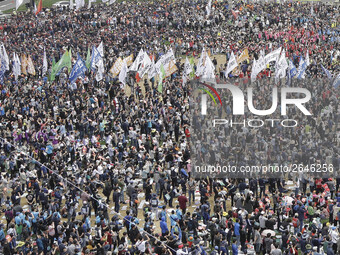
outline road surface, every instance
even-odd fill
[[[14,0],[4,0],[6,1],[1,1],[0,4],[0,11],[3,11],[15,8],[16,4],[16,1]],[[29,0],[24,0],[22,5],[26,4],[24,3],[29,3]]]

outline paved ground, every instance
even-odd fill
[[[5,0],[0,2],[0,11],[4,11],[15,8],[16,6],[16,1],[14,0]],[[25,3],[29,3],[29,0],[24,0],[23,2],[23,6]]]

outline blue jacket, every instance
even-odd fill
[[[167,226],[167,224],[165,220],[165,217],[162,217],[161,219],[160,226],[162,233],[163,234],[167,232],[169,232],[169,230]]]
[[[239,236],[240,234],[240,224],[236,222],[234,226],[234,231],[236,236]]]
[[[232,244],[232,249],[233,255],[238,255],[238,249],[236,244]]]

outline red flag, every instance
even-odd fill
[[[239,11],[238,13],[238,11],[233,11],[232,9],[232,15],[233,15],[236,20],[238,16]]]
[[[139,77],[139,73],[137,71],[136,77],[135,77],[137,82],[138,82],[142,79]]]
[[[41,12],[42,8],[42,0],[40,0],[37,8],[36,15],[40,12]]]

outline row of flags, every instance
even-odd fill
[[[108,71],[111,77],[118,77],[118,79],[124,86],[126,83],[126,78],[129,71],[135,71],[137,80],[147,75],[149,79],[154,78],[157,74],[159,80],[158,91],[162,93],[163,80],[171,75],[178,70],[176,64],[176,59],[171,48],[166,53],[162,55],[156,63],[154,55],[149,55],[142,48],[133,62],[133,54],[124,58],[119,57]],[[91,71],[95,73],[96,80],[99,81],[103,79],[105,71],[104,64],[104,47],[102,41],[98,47],[92,46],[92,55],[89,48],[85,62],[77,52],[77,60],[72,67],[72,55],[71,50],[66,50],[57,63],[53,60],[49,80],[54,81],[64,68],[68,69],[70,82],[73,83],[80,77],[84,77],[86,71]],[[293,77],[300,79],[304,79],[306,70],[310,63],[308,51],[305,57],[300,57],[298,69],[293,63],[292,60],[288,60],[284,49],[279,48],[264,56],[264,52],[262,51],[258,60],[254,59],[252,67],[251,76],[252,81],[255,81],[257,76],[267,65],[270,61],[275,61],[275,79],[276,81],[287,76],[287,83],[290,84]],[[182,76],[183,86],[191,78],[195,75],[203,79],[215,79],[215,67],[206,50],[203,49],[195,71],[193,67],[195,62],[191,59],[186,58],[184,65],[184,70]],[[21,57],[13,52],[12,67],[13,74],[16,80],[20,74],[35,76],[36,72],[32,58],[23,54]],[[249,59],[248,49],[246,49],[239,55],[237,59],[232,51],[231,53],[225,73],[226,78],[230,72],[232,72],[245,60]],[[0,81],[2,82],[6,71],[10,69],[10,61],[4,45],[0,44]],[[321,65],[322,70],[336,89],[340,84],[340,74],[334,78],[330,71]],[[45,76],[48,71],[48,64],[45,47],[44,49],[43,58],[42,75]]]
[[[85,7],[85,0],[75,0],[75,10],[79,10],[81,8]],[[35,15],[39,15],[37,14],[42,11],[42,0],[40,0],[37,7],[34,1],[34,11]],[[16,0],[16,10],[23,4],[24,0]],[[102,0],[103,3],[107,3],[110,5],[116,2],[116,0]],[[69,6],[70,10],[73,10],[74,8],[74,4],[73,0],[69,0]],[[88,5],[88,9],[92,8],[91,7],[91,3],[93,3],[97,1],[95,0],[89,0]]]
[[[285,50],[280,47],[266,55],[264,55],[264,51],[261,51],[260,56],[258,60],[254,59],[251,72],[251,81],[254,82],[261,71],[265,69],[270,62],[275,61],[275,81],[278,82],[278,80],[287,77],[287,82],[290,86],[293,77],[296,77],[298,79],[305,79],[305,71],[310,64],[309,53],[307,50],[305,57],[301,56],[299,62],[298,68],[296,68],[292,61],[287,59]],[[205,50],[203,48],[198,64],[197,63],[196,76],[197,76],[203,79],[215,79],[215,68],[211,60]],[[239,65],[241,63],[249,58],[248,48],[246,49],[236,58],[233,52],[231,52],[227,67],[224,73],[227,79],[229,74],[229,73],[234,71]],[[340,74],[333,80],[332,74],[322,65],[320,66],[334,87],[337,88],[340,84]],[[185,76],[185,70],[183,76],[183,81],[188,79]],[[186,58],[185,67],[188,63]]]

